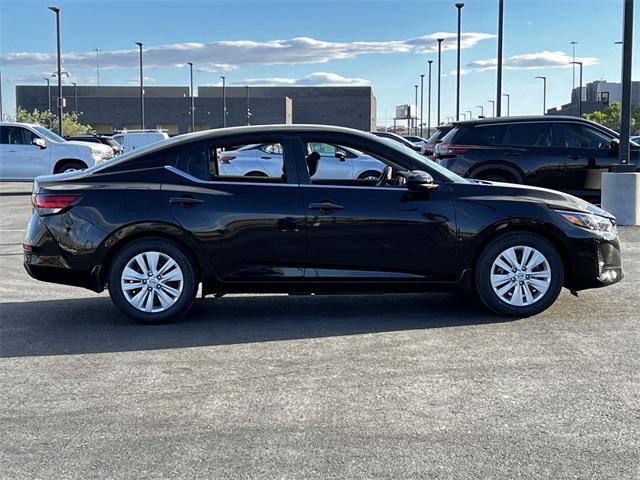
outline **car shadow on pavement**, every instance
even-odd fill
[[[328,337],[503,322],[505,320],[488,312],[477,302],[460,294],[440,294],[300,296],[266,295],[249,297],[235,296],[197,300],[183,320],[177,323],[161,325],[138,325],[117,312],[108,298],[71,299],[0,304],[0,357],[9,357],[95,353],[223,345],[271,341]]]

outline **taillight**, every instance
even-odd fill
[[[447,155],[452,155],[463,154],[467,152],[471,149],[469,146],[458,146],[450,144],[437,144],[435,148],[436,154],[440,156]]]
[[[61,213],[61,212],[78,203],[82,196],[76,195],[35,194],[32,197],[32,204],[40,215],[51,215]]]
[[[227,164],[229,164],[231,160],[232,160],[236,157],[234,156],[223,156],[219,158],[220,163]]]

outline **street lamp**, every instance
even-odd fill
[[[457,9],[457,76],[456,99],[456,120],[460,119],[459,118],[460,112],[460,89],[461,67],[461,11],[465,3],[459,2],[454,5]]]
[[[63,116],[64,100],[62,92],[62,64],[61,55],[60,32],[60,8],[53,6],[55,7],[48,7],[48,9],[54,12],[56,17],[57,60],[58,93],[58,132],[59,136],[63,137]]]
[[[576,46],[579,43],[576,41],[571,41],[570,44],[572,47],[572,62],[576,62],[576,56],[575,52]],[[575,89],[575,63],[572,68],[573,68],[573,79],[572,88]]]
[[[78,110],[78,102],[77,87],[77,83],[75,82],[71,82],[71,83],[74,87],[74,110],[77,116]]]
[[[495,107],[496,101],[492,100],[487,100],[489,101],[487,102],[492,104],[492,117],[495,117]]]
[[[538,79],[542,79],[543,81],[543,115],[547,114],[546,113],[546,99],[547,81],[547,77],[545,76],[537,76],[534,78]]]
[[[430,137],[431,135],[431,84],[432,70],[432,66],[433,60],[428,60],[428,111],[427,115],[428,119],[427,126],[427,136]]]
[[[502,94],[502,96],[506,97],[507,101],[507,115],[509,118],[510,114],[510,94]]]
[[[503,54],[503,42],[504,20],[504,0],[499,0],[498,25],[498,39],[497,44],[498,48],[497,55],[497,90],[496,88],[497,116],[500,118],[501,114],[502,80]]]
[[[573,61],[575,62],[571,62],[574,66],[578,64],[580,68],[579,79],[579,84],[578,91],[579,89],[578,111],[578,116],[582,118],[582,94],[583,72],[583,62],[579,61]]]
[[[472,111],[470,110],[465,112],[469,114],[469,119],[470,119],[474,118],[472,116]]]
[[[461,115],[463,117],[463,121],[466,120],[466,113],[463,112],[461,113],[460,114],[456,116],[457,117],[456,120],[457,122],[459,119],[459,115]]]
[[[145,129],[144,114],[144,94],[143,71],[143,42],[134,42],[139,48],[139,59],[140,81],[140,113],[141,129]]]
[[[415,104],[417,110],[418,102],[418,85],[416,84],[414,85],[415,91]],[[417,126],[418,116],[416,111],[416,117],[413,121],[414,127],[414,135],[417,135]],[[410,131],[409,134],[411,133]]]
[[[100,85],[100,79],[99,60],[99,52],[102,50],[99,48],[95,48],[96,56],[96,63],[97,83],[98,88]]]
[[[219,76],[222,80],[222,124],[223,128],[226,127],[226,117],[227,113],[226,104],[226,77],[224,76]]]
[[[191,133],[195,132],[195,112],[194,97],[193,74],[193,63],[188,61],[187,65],[189,66],[190,74],[190,103],[191,125]]]
[[[423,115],[424,93],[424,80],[425,74],[420,74],[420,124],[419,122],[420,128],[420,137],[424,136],[423,135]]]
[[[250,124],[250,117],[251,115],[249,101],[249,86],[245,86],[245,94],[246,114],[246,125],[249,126]]]
[[[476,107],[480,109],[480,117],[484,117],[484,107],[481,105],[480,105]]]
[[[444,40],[444,38],[437,38],[438,46],[438,66],[437,97],[437,124],[440,125],[441,117],[441,63],[442,43]]]

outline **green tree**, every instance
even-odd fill
[[[27,123],[36,123],[55,131],[58,129],[58,117],[48,110],[40,111],[36,109],[30,112],[25,109],[18,107],[15,121]],[[78,120],[78,115],[74,112],[67,112],[63,114],[63,135],[73,135],[89,133],[95,133],[95,130],[89,125],[82,124]]]
[[[618,132],[620,131],[620,125],[621,107],[620,103],[616,102],[605,108],[605,109],[588,114],[583,114],[583,118],[599,124]],[[632,112],[631,127],[632,135],[640,134],[640,106],[636,106]]]

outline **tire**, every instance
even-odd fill
[[[114,258],[109,273],[109,293],[114,304],[120,312],[139,323],[152,324],[167,323],[175,320],[187,312],[194,300],[198,285],[193,264],[183,250],[169,241],[158,238],[150,238],[136,241],[122,249]],[[156,269],[148,268],[155,258]],[[149,302],[149,291],[154,296]],[[144,269],[139,261],[144,264]]]
[[[64,161],[59,164],[56,168],[55,173],[63,173],[71,171],[86,169],[87,165],[80,161],[75,161],[71,160],[69,161]]]
[[[533,233],[515,232],[500,236],[491,242],[482,252],[477,262],[474,277],[476,290],[482,302],[490,309],[499,315],[513,317],[526,317],[535,315],[545,310],[555,302],[562,288],[564,280],[564,268],[559,252],[545,239]],[[528,270],[522,270],[523,265]]]
[[[366,179],[373,180],[378,180],[382,172],[371,170],[370,171],[366,171],[360,174],[358,177],[359,180],[368,180]]]

